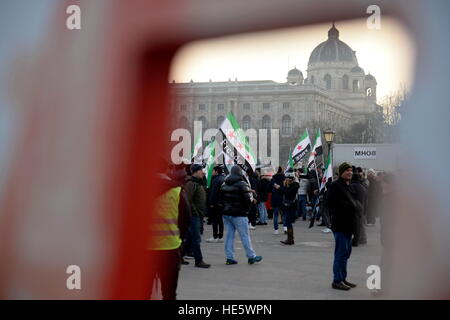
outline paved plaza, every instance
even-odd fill
[[[257,230],[250,230],[253,246],[257,254],[263,256],[263,261],[258,264],[248,265],[246,256],[238,235],[235,244],[235,258],[239,263],[235,265],[225,265],[224,243],[207,243],[206,240],[212,236],[212,227],[205,224],[205,229],[201,245],[205,262],[212,264],[210,269],[195,268],[193,260],[188,260],[190,265],[183,265],[179,276],[178,293],[178,299],[190,299],[194,300],[213,299],[268,299],[272,300],[285,299],[295,300],[308,299],[374,299],[365,285],[369,275],[366,271],[369,265],[380,265],[381,248],[379,240],[379,223],[374,227],[366,228],[368,241],[367,245],[354,247],[348,266],[348,280],[359,286],[347,292],[331,289],[334,240],[332,233],[321,233],[322,227],[315,227],[308,229],[308,221],[297,220],[294,225],[295,239],[295,244],[291,246],[282,245],[279,241],[286,238],[285,234],[273,235],[272,219],[268,226],[257,226]]]

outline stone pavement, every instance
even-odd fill
[[[210,263],[212,267],[208,269],[194,268],[194,260],[188,260],[190,265],[183,265],[180,273],[178,287],[178,300],[189,299],[195,300],[210,299],[268,299],[272,300],[285,299],[299,300],[306,299],[374,299],[365,285],[369,275],[366,271],[369,265],[380,265],[381,248],[379,240],[379,223],[374,227],[366,227],[368,245],[354,247],[348,266],[348,280],[357,284],[358,287],[347,292],[331,289],[334,240],[332,233],[325,234],[321,231],[323,227],[308,228],[309,221],[297,220],[294,225],[295,244],[291,246],[282,245],[279,241],[286,238],[281,229],[280,235],[273,235],[272,219],[268,226],[257,226],[257,230],[250,230],[253,246],[257,254],[263,256],[263,260],[259,264],[249,265],[243,248],[238,235],[235,244],[235,258],[239,263],[235,265],[225,265],[224,247],[223,243],[207,243],[206,240],[212,236],[212,227],[206,223],[201,245],[205,262]]]

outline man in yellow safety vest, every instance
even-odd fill
[[[163,174],[158,175],[157,182],[160,187],[162,192],[156,200],[150,226],[150,241],[148,249],[153,251],[152,256],[154,259],[155,271],[152,275],[151,279],[155,280],[158,275],[161,283],[162,300],[176,300],[176,292],[181,259],[180,254],[180,246],[186,234],[189,223],[189,208],[186,201],[182,185],[183,179],[177,180],[170,178],[172,172],[167,171]]]

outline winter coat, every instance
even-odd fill
[[[186,180],[185,187],[187,197],[191,210],[192,216],[204,217],[206,212],[206,191],[203,184],[203,180],[192,176],[188,176]]]
[[[223,208],[223,215],[238,217],[247,217],[253,198],[252,193],[250,187],[243,176],[241,171],[236,169],[237,167],[233,167],[230,174],[226,177],[224,182],[222,185],[220,195],[220,202]]]
[[[283,185],[280,189],[283,195],[283,208],[288,209],[293,209],[297,207],[297,194],[299,186],[299,183],[295,181],[288,186],[287,187]],[[289,203],[289,205],[285,204]]]
[[[225,175],[221,174],[220,175],[216,175],[212,177],[211,186],[209,191],[208,202],[208,206],[214,206],[215,209],[218,206],[219,202],[219,197],[220,189],[222,185],[225,180]]]
[[[259,192],[259,196],[258,201],[260,202],[264,202],[268,201],[268,195],[270,191],[269,189],[270,187],[271,182],[270,179],[263,177],[260,181]]]
[[[315,198],[318,195],[314,194],[314,191],[319,190],[319,187],[317,178],[315,170],[310,172],[310,177],[308,185],[308,196],[310,200]]]
[[[259,176],[255,173],[249,176],[250,188],[255,191],[253,194],[254,198],[257,199],[259,198],[259,187],[260,181]]]
[[[331,220],[331,229],[335,232],[341,232],[349,234],[355,234],[355,228],[357,224],[357,214],[358,210],[361,210],[361,203],[356,198],[356,193],[350,185],[347,185],[343,179],[340,178],[332,183],[327,193],[327,200],[326,204],[329,209]]]
[[[276,207],[280,207],[282,206],[283,198],[283,194],[281,188],[277,189],[274,186],[275,183],[281,186],[283,186],[284,181],[285,179],[285,175],[281,173],[276,173],[278,174],[273,175],[272,180],[270,185],[270,189],[272,194],[271,201],[271,206],[275,208]]]
[[[351,184],[351,186],[355,192],[355,198],[360,201],[360,202],[362,205],[361,212],[357,212],[358,216],[361,217],[365,214],[364,213],[367,197],[367,190],[363,185],[361,181],[352,181]]]

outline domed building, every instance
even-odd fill
[[[329,30],[327,39],[316,46],[310,55],[305,78],[301,70],[295,68],[288,71],[285,84],[269,80],[241,81],[230,79],[226,82],[196,82],[171,84],[174,110],[180,111],[177,126],[193,130],[193,121],[201,121],[203,128],[217,128],[230,110],[235,114],[243,129],[279,129],[280,141],[279,151],[281,164],[286,162],[289,152],[301,132],[306,128],[310,129],[310,135],[314,134],[313,130],[319,127],[323,130],[330,128],[337,131],[336,141],[339,142],[339,132],[355,123],[363,121],[369,115],[380,108],[376,103],[376,79],[372,74],[365,74],[364,70],[358,63],[356,53],[351,47],[340,39],[339,31],[333,23]]]

